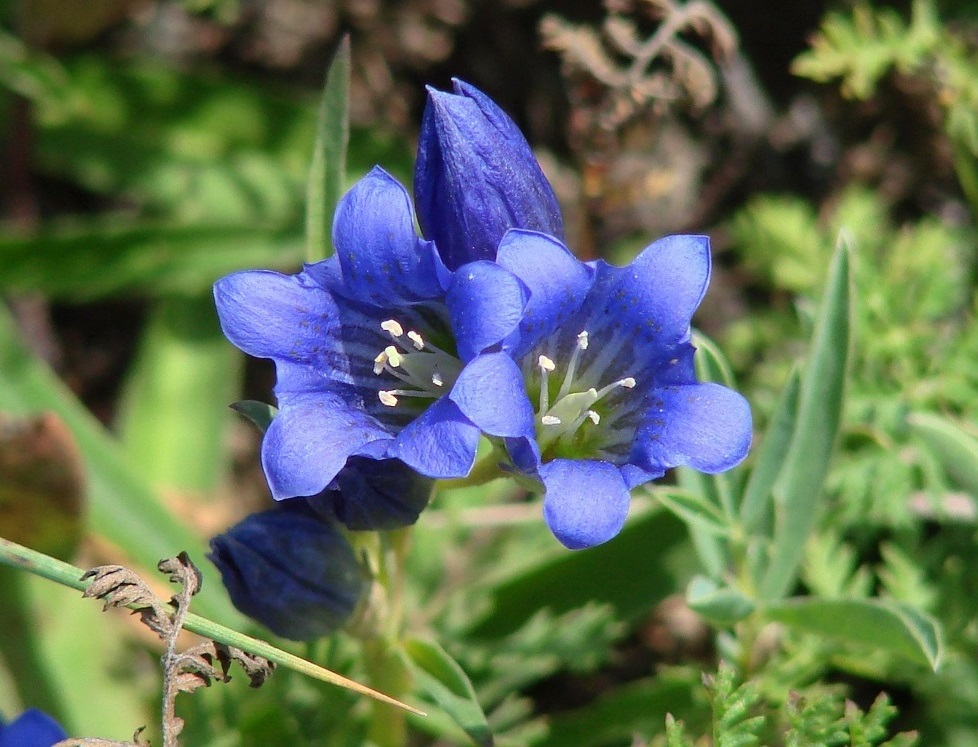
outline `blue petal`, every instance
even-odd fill
[[[220,323],[226,337],[241,350],[254,356],[301,363],[315,363],[323,354],[324,345],[337,338],[339,329],[337,305],[333,297],[304,273],[288,276],[270,271],[245,271],[229,275],[214,283],[214,293]]]
[[[663,388],[650,393],[657,401],[636,434],[636,438],[629,461],[646,470],[666,469],[682,465],[707,473],[717,473],[735,466],[746,456],[752,438],[752,422],[750,408],[745,398],[735,391],[713,383]]]
[[[582,304],[593,281],[594,270],[580,261],[558,240],[540,233],[521,230],[511,230],[503,237],[498,250],[497,263],[509,270],[528,287],[530,295],[519,329],[519,340],[513,344],[511,354],[517,359],[530,350],[541,339],[559,329]]]
[[[471,423],[453,402],[444,397],[430,406],[427,410],[400,432],[388,451],[386,456],[398,458],[421,474],[429,477],[447,479],[467,476],[474,463],[480,435],[479,428]]]
[[[350,456],[356,454],[367,443],[380,439],[390,439],[390,434],[365,412],[349,406],[335,395],[323,393],[297,396],[285,403],[267,430],[262,445],[262,463],[273,497],[277,500],[318,494],[330,484]]]
[[[496,263],[485,261],[479,261],[465,265],[454,274],[446,299],[461,361],[468,361],[491,347],[500,343],[518,327],[529,297],[528,289],[516,276]]]
[[[608,462],[556,459],[540,467],[539,474],[546,489],[543,508],[545,521],[558,540],[570,549],[580,549],[595,546],[611,539],[619,533],[627,516],[630,500],[629,491],[618,469]]]
[[[0,747],[49,747],[58,742],[68,738],[68,735],[55,719],[38,709],[30,708],[9,724],[4,725],[0,719]]]
[[[365,585],[363,573],[352,548],[340,532],[328,522],[318,517],[300,501],[287,501],[274,509],[249,516],[227,532],[212,539],[210,559],[221,573],[222,579],[236,608],[260,622],[277,634],[293,640],[311,640],[335,632],[352,615]]]
[[[435,267],[437,256],[431,244],[420,240],[415,233],[413,215],[408,194],[398,182],[381,168],[377,167],[356,183],[338,204],[334,221],[333,237],[344,280],[344,291],[359,300],[388,308],[399,303],[433,298],[441,292]]]
[[[352,531],[388,530],[413,525],[428,502],[434,481],[421,476],[398,459],[378,460],[361,456],[352,456],[325,492],[308,500],[314,510],[336,518]]]
[[[466,84],[456,81],[454,95],[429,88],[429,97],[422,121],[414,179],[414,192],[419,222],[425,237],[434,241],[445,264],[453,270],[471,261],[495,258],[497,245],[508,229],[524,228],[562,237],[563,231],[558,202],[550,185],[536,161],[528,144],[511,119],[485,95]]]
[[[489,353],[477,357],[468,363],[459,376],[449,396],[468,420],[489,435],[507,437],[532,436],[534,429],[534,412],[525,392],[522,373],[514,361],[506,353]]]
[[[659,346],[676,344],[688,339],[691,319],[707,288],[710,274],[710,259],[709,240],[706,236],[678,235],[660,239],[649,246],[627,267],[620,268],[597,262],[597,276],[586,303],[587,329],[593,334],[600,330],[615,329],[636,341],[642,341]]]

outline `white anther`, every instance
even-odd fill
[[[401,336],[404,334],[402,326],[395,320],[391,319],[381,323],[381,328],[389,333],[396,338]]]
[[[423,350],[425,346],[424,340],[422,338],[420,334],[414,331],[410,331],[406,334],[417,350]]]
[[[588,332],[585,330],[580,333],[577,337],[577,341],[578,347],[582,350],[586,350],[588,346]]]
[[[541,424],[548,426],[553,426],[560,425],[561,421],[559,417],[554,416],[550,415],[545,415],[541,417]]]
[[[627,377],[617,382],[621,386],[630,389],[636,387],[636,380],[632,377]]]
[[[442,387],[444,385],[444,381],[442,376],[439,372],[434,372],[431,377],[432,384],[438,387]]]
[[[390,391],[381,390],[377,393],[380,400],[385,406],[392,407],[396,406],[398,402],[397,397]]]
[[[388,360],[387,352],[383,351],[375,357],[374,362],[373,371],[375,375],[379,375],[384,369]]]
[[[538,359],[538,364],[540,368],[546,371],[550,372],[555,370],[555,362],[546,356],[542,355]]]
[[[598,425],[600,422],[600,415],[596,412],[592,410],[588,410],[586,414],[587,418],[590,419],[593,424]]]
[[[391,367],[396,368],[402,363],[402,357],[401,355],[394,346],[388,346],[383,352],[387,357],[388,362],[390,363]]]

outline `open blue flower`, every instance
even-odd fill
[[[516,229],[505,234],[495,262],[518,278],[530,294],[520,325],[501,343],[518,365],[517,381],[498,380],[483,396],[492,397],[492,391],[520,387],[528,394],[521,410],[511,410],[512,430],[526,422],[526,410],[532,410],[532,424],[516,437],[504,439],[513,464],[520,471],[537,479],[545,490],[544,517],[556,537],[569,548],[584,548],[604,542],[618,533],[627,515],[630,489],[663,475],[671,467],[686,465],[709,474],[729,469],[745,457],[752,437],[750,408],[742,395],[720,385],[696,381],[690,335],[691,318],[706,290],[710,272],[709,242],[705,236],[671,236],[651,244],[628,267],[614,267],[604,262],[580,263],[556,238]],[[481,291],[490,296],[493,288],[486,286]]]
[[[409,467],[424,478],[465,477],[473,463],[481,431],[500,437],[517,436],[529,423],[499,415],[525,394],[520,390],[496,391],[490,405],[482,394],[516,366],[499,348],[503,340],[519,326],[529,291],[511,272],[488,260],[468,264],[463,271],[452,273],[443,264],[433,244],[416,236],[410,201],[404,189],[388,174],[377,167],[350,190],[339,203],[334,223],[335,258],[307,266],[294,277],[268,271],[246,271],[228,276],[215,283],[215,297],[223,331],[232,342],[249,354],[272,359],[276,365],[279,412],[266,431],[262,446],[262,464],[274,498],[317,496],[338,501],[333,514],[354,528],[383,528],[412,522],[425,503],[377,488],[376,482],[346,475],[346,484],[362,487],[359,500],[343,488],[343,468],[369,469],[368,460],[388,460],[385,469]],[[494,289],[490,297],[480,293],[487,283]]]
[[[37,709],[32,708],[25,711],[17,718],[8,724],[4,724],[0,718],[0,747],[50,747],[58,742],[68,738],[68,734],[52,717]]]

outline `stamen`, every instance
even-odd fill
[[[541,417],[541,424],[548,426],[553,426],[560,425],[562,421],[558,417],[550,415],[545,415]]]
[[[599,414],[593,410],[588,410],[586,416],[591,420],[593,424],[598,425],[601,419]]]
[[[632,377],[627,377],[612,383],[604,387],[600,390],[596,392],[597,399],[602,398],[615,389],[619,387],[630,389],[636,387],[636,380]]]
[[[402,359],[401,355],[394,346],[387,346],[383,352],[386,354],[390,366],[395,368],[401,365]]]
[[[396,406],[398,402],[397,397],[390,391],[380,390],[377,395],[384,406],[392,407]]]
[[[373,373],[377,375],[381,374],[385,368],[388,361],[388,356],[386,351],[381,351],[374,359]]]
[[[404,334],[402,326],[395,320],[390,319],[381,323],[381,328],[391,334],[395,338],[402,336]]]
[[[545,413],[549,408],[549,396],[548,373],[555,370],[555,362],[543,354],[538,357],[538,364],[541,370],[541,384],[539,402],[539,413]]]
[[[418,351],[425,349],[425,343],[423,339],[420,334],[414,331],[410,331],[406,334]]]
[[[561,399],[570,392],[581,352],[588,347],[588,334],[585,329],[577,337],[577,342],[568,365],[566,373],[558,394],[558,400]]]
[[[440,373],[434,372],[431,377],[432,384],[438,387],[442,387],[444,384],[443,378]]]

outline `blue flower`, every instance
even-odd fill
[[[52,717],[39,710],[32,708],[25,711],[16,719],[7,725],[0,720],[0,747],[50,747],[58,742],[68,738],[68,734],[64,730]]]
[[[494,259],[499,242],[509,228],[530,229],[563,239],[563,227],[559,206],[551,186],[535,160],[528,144],[513,121],[486,95],[466,83],[454,80],[454,94],[431,89],[422,121],[415,172],[415,194],[419,223],[426,238],[434,241],[445,264],[453,270],[468,262],[481,259]]]
[[[602,261],[582,264],[556,239],[538,233],[515,230],[504,235],[495,263],[512,273],[528,289],[529,299],[519,325],[500,345],[519,366],[512,381],[500,378],[482,396],[507,388],[522,389],[528,398],[510,413],[512,431],[532,421],[518,436],[504,439],[514,468],[538,480],[544,490],[544,518],[556,537],[569,548],[583,548],[602,543],[618,533],[627,515],[630,490],[682,464],[710,474],[731,468],[745,457],[752,437],[750,408],[742,395],[720,385],[696,381],[690,335],[691,318],[705,292],[710,274],[709,242],[705,236],[671,236],[651,244],[628,267],[614,267]],[[489,296],[494,290],[486,284],[480,291]]]
[[[240,611],[265,625],[278,635],[294,640],[311,640],[334,632],[345,624],[355,610],[366,583],[365,574],[347,540],[334,525],[315,514],[301,498],[285,502],[268,511],[250,515],[225,533],[212,539],[210,559],[219,570],[233,603]]]
[[[499,400],[487,409],[480,394],[500,369],[509,373],[514,363],[499,351],[502,340],[516,328],[527,301],[527,290],[515,276],[491,262],[500,239],[512,227],[563,235],[557,199],[515,124],[483,93],[456,80],[455,95],[429,91],[414,182],[419,221],[429,241],[415,235],[412,206],[404,189],[382,169],[374,169],[341,200],[334,221],[335,257],[290,276],[256,270],[228,276],[214,285],[217,307],[225,335],[245,352],[276,361],[278,412],[262,443],[262,463],[274,498],[318,496],[316,505],[353,529],[387,529],[413,523],[425,505],[432,478],[463,477],[471,469],[481,431],[503,438],[517,433],[501,416],[508,403],[522,395],[515,389],[498,393]],[[495,289],[489,298],[475,291],[488,281]]]

